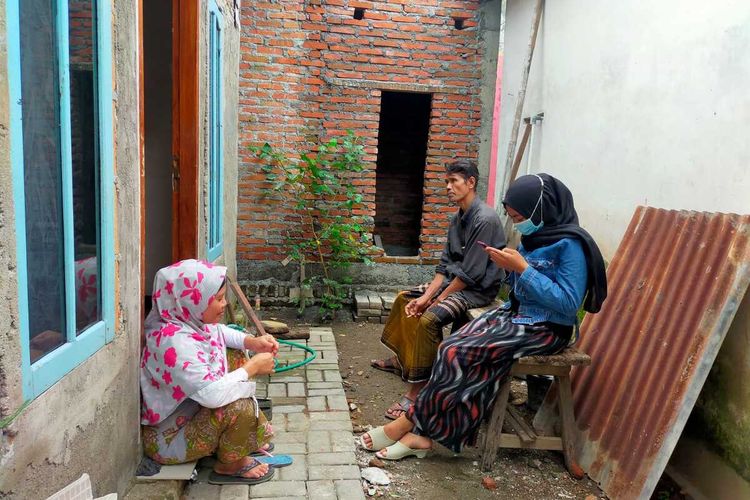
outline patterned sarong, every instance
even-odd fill
[[[549,355],[558,353],[568,345],[568,341],[542,325],[520,325],[512,323],[510,311],[494,308],[466,325],[440,345],[434,367],[429,381],[422,389],[406,415],[414,425],[413,432],[432,439],[455,452],[460,452],[463,446],[475,444],[479,427],[491,409],[502,382],[507,377],[514,362],[521,357],[533,355]]]
[[[467,310],[474,306],[459,292],[449,295],[446,299],[432,305],[419,317],[407,317],[405,307],[410,300],[421,297],[428,285],[421,285],[412,289],[399,293],[393,305],[380,341],[395,354],[402,371],[403,381],[414,383],[421,382],[428,379],[437,354],[437,350],[443,337],[442,328],[452,322],[462,321]]]

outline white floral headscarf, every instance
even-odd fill
[[[141,418],[144,425],[155,425],[168,417],[180,403],[212,382],[221,379],[227,372],[227,366],[224,335],[219,324],[204,324],[201,317],[225,281],[227,268],[192,259],[182,261],[160,270],[155,277],[153,293],[153,307],[145,323],[146,340],[141,362],[140,379],[143,403]]]

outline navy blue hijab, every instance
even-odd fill
[[[547,174],[542,173],[537,175],[526,175],[518,178],[509,187],[502,202],[505,207],[510,207],[537,225],[543,220],[544,226],[532,234],[522,236],[521,243],[525,249],[531,251],[538,248],[551,245],[565,238],[573,238],[581,241],[586,259],[588,275],[587,288],[583,306],[586,311],[593,313],[599,312],[607,294],[607,280],[603,257],[597,245],[589,233],[579,226],[577,214],[574,207],[573,197],[569,189],[559,180]],[[541,192],[542,197],[541,204],[537,206]]]

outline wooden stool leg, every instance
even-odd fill
[[[493,465],[501,439],[502,429],[504,419],[511,385],[511,376],[508,376],[506,380],[501,387],[496,399],[486,431],[482,452],[482,462],[481,466],[483,471],[490,471]]]
[[[571,382],[569,375],[555,377],[559,385],[559,406],[562,423],[562,436],[563,450],[566,466],[570,474],[577,479],[582,479],[584,475],[582,468],[575,460],[574,456],[575,452],[575,445],[574,440],[576,435]]]
[[[549,388],[542,403],[534,416],[532,424],[538,434],[548,436],[554,436],[556,426],[559,426],[559,407],[558,409],[559,393],[557,378]]]

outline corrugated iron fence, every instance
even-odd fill
[[[750,217],[731,214],[705,213],[638,207],[608,270],[609,295],[601,312],[584,320],[579,348],[592,356],[592,366],[574,370],[572,381],[577,422],[581,435],[579,441],[579,462],[611,498],[649,498],[673,450],[750,281],[750,252],[748,248]]]

